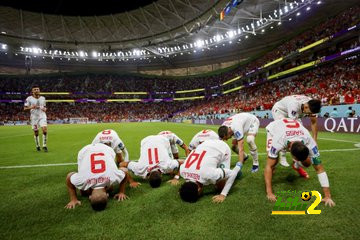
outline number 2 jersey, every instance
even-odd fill
[[[197,133],[192,139],[189,145],[189,150],[193,150],[199,146],[202,143],[207,140],[214,139],[219,139],[219,138],[218,134],[213,131],[214,130],[210,130],[206,129],[208,130],[203,130]]]
[[[206,141],[201,144],[194,150],[190,154],[180,168],[180,175],[186,180],[197,182],[206,185],[215,184],[219,180],[228,177],[231,172],[230,168],[231,152],[230,148],[225,142],[221,140],[212,139]]]
[[[179,167],[179,162],[173,159],[170,145],[169,140],[165,137],[161,135],[153,135],[145,138],[141,141],[140,152],[140,157],[138,161],[130,161],[128,165],[128,169],[132,171],[136,175],[145,179],[151,171],[158,170],[164,174],[169,173],[175,170]]]
[[[97,143],[95,144],[90,144],[81,149],[78,154],[78,172],[72,175],[70,179],[71,183],[77,188],[85,191],[90,188],[97,188],[108,187],[113,184],[116,183],[120,184],[125,177],[125,173],[117,168],[115,161],[115,153],[113,149],[101,143]]]
[[[277,158],[280,151],[282,150],[286,150],[289,142],[300,141],[307,146],[313,164],[320,164],[320,156],[317,145],[307,129],[300,124],[300,122],[294,119],[284,118],[285,119],[276,120],[272,122],[266,127],[267,135],[267,146],[268,156],[271,158]]]

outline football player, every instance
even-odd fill
[[[185,150],[185,155],[188,156],[189,152],[190,152],[187,146],[182,139],[181,139],[174,133],[170,131],[163,131],[158,134],[159,135],[161,135],[165,137],[169,140],[171,147],[172,152],[174,159],[179,159],[179,155],[178,153],[179,151],[177,146],[175,145],[178,145]]]
[[[213,202],[220,203],[224,201],[231,187],[233,180],[229,183],[228,178],[232,178],[232,176],[236,176],[240,168],[235,166],[234,170],[230,170],[231,151],[228,145],[224,141],[217,139],[211,139],[205,141],[194,150],[190,154],[180,168],[180,176],[185,179],[185,183],[182,184],[179,191],[180,196],[183,201],[190,202],[192,203],[197,201],[202,194],[204,185],[215,185],[218,190],[222,189],[222,193],[213,197]],[[221,188],[225,183],[225,187]]]
[[[221,127],[219,128],[218,133],[220,138],[226,140],[233,137],[232,150],[238,154],[239,158],[239,163],[243,164],[244,160],[246,160],[247,156],[244,151],[244,138],[246,134],[246,141],[249,147],[250,153],[253,159],[253,164],[251,172],[254,173],[258,171],[259,167],[258,155],[257,148],[255,141],[256,134],[258,133],[258,129],[260,124],[258,118],[252,114],[246,113],[239,113],[225,120]]]
[[[275,120],[286,118],[295,119],[299,119],[306,116],[309,116],[311,120],[311,127],[314,140],[317,142],[317,136],[318,132],[317,125],[317,118],[316,114],[320,113],[321,107],[321,101],[319,100],[312,99],[309,97],[302,95],[292,95],[286,97],[275,103],[272,109],[272,115]],[[286,160],[285,152],[283,150],[280,154],[280,164],[283,166],[288,167],[289,165]]]
[[[110,129],[105,130],[101,131],[103,132],[99,132],[93,140],[92,144],[99,143],[105,143],[103,144],[109,143],[111,147],[115,152],[117,157],[117,162],[120,163],[124,161],[129,161],[129,155],[127,150],[123,142],[115,131],[111,129]]]
[[[43,129],[42,130],[43,136],[43,149],[46,153],[48,151],[47,144],[47,122],[46,109],[47,111],[45,97],[41,96],[40,95],[40,87],[38,86],[33,86],[32,89],[32,96],[27,97],[25,101],[24,108],[24,110],[30,110],[30,120],[32,128],[34,132],[34,137],[37,151],[41,151],[40,145],[39,134],[39,128]]]
[[[276,197],[273,192],[272,187],[272,178],[279,156],[279,152],[283,150],[289,150],[294,160],[293,167],[303,178],[308,178],[307,172],[301,166],[307,167],[312,164],[318,176],[318,179],[323,190],[325,196],[322,200],[327,206],[335,206],[334,202],[331,198],[329,182],[328,177],[320,160],[320,155],[316,143],[306,128],[301,125],[299,121],[289,118],[285,118],[280,120],[276,120],[272,122],[266,127],[267,135],[267,149],[268,153],[267,162],[264,175],[266,188],[267,198],[271,201],[276,201]]]
[[[191,151],[195,149],[197,149],[195,148],[206,140],[213,139],[219,139],[219,137],[217,133],[212,130],[207,129],[199,132],[193,137],[189,145],[189,150]]]
[[[100,211],[106,208],[108,197],[107,191],[111,190],[112,185],[116,184],[120,184],[119,193],[113,197],[119,201],[129,199],[125,194],[125,184],[127,181],[128,174],[126,169],[118,169],[115,162],[115,151],[110,147],[101,143],[87,145],[78,152],[78,173],[70,172],[67,176],[66,183],[70,198],[70,202],[64,207],[68,209],[72,209],[81,204],[76,195],[76,189],[80,190],[82,194],[89,194],[89,198],[92,208],[96,211]]]
[[[162,181],[162,174],[176,174],[179,168],[183,161],[179,160],[174,160],[172,154],[169,140],[165,137],[161,135],[155,135],[144,138],[141,143],[140,157],[138,161],[123,162],[119,165],[122,167],[126,167],[135,174],[135,175],[149,180],[149,183],[152,188],[156,188],[160,186]],[[176,185],[180,176],[175,175],[174,179],[169,181],[171,184]]]

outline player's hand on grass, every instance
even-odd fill
[[[140,186],[142,184],[139,182],[134,182],[136,181],[129,183],[129,186],[132,188],[136,188]]]
[[[323,202],[325,203],[325,207],[326,206],[332,207],[336,205],[334,201],[330,198],[326,197],[327,198],[323,198],[322,201]]]
[[[69,202],[65,207],[67,209],[73,209],[77,206],[75,205],[79,205],[80,207],[81,203],[79,200],[73,200]]]
[[[173,179],[166,181],[169,183],[174,186],[178,185],[179,183],[179,179],[177,179],[173,178]]]
[[[277,199],[275,195],[273,194],[268,194],[267,196],[268,200],[270,200],[272,202],[276,202]]]
[[[117,199],[119,201],[123,201],[129,199],[129,198],[126,194],[122,193],[119,193],[115,195],[114,198],[115,199]]]
[[[213,203],[222,203],[225,199],[227,197],[221,194],[217,195],[212,198]]]

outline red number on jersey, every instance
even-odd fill
[[[95,157],[98,156],[103,156],[106,154],[102,153],[94,153],[90,155],[91,163],[91,172],[94,173],[103,173],[106,169],[105,160],[100,160],[102,159],[96,160]],[[96,164],[98,167],[100,164],[100,167],[96,168]]]
[[[272,139],[268,139],[267,146],[268,151],[269,150],[272,143]]]
[[[283,121],[286,125],[287,128],[299,128],[300,126],[299,122],[295,120],[291,119],[283,119]]]
[[[202,133],[205,134],[209,132],[210,131],[212,130],[203,130]]]
[[[101,132],[103,133],[101,134],[107,135],[111,134],[111,130],[105,130]]]
[[[201,154],[193,152],[189,155],[185,164],[185,168],[189,168],[196,162],[197,162],[196,169],[197,170],[201,169],[200,168],[201,163],[205,154],[206,154],[206,151],[203,151]]]
[[[152,154],[152,150],[150,147],[148,150],[148,154],[149,164],[152,165],[153,163]],[[154,148],[155,162],[157,164],[159,163],[158,154],[158,148]]]

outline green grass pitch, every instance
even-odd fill
[[[48,153],[36,152],[30,126],[0,127],[0,191],[1,195],[0,214],[0,239],[223,239],[275,239],[357,239],[360,235],[360,189],[359,185],[360,169],[360,149],[353,145],[360,142],[360,134],[319,133],[319,146],[322,161],[329,177],[333,199],[337,205],[332,209],[321,204],[316,208],[322,210],[321,215],[283,216],[270,215],[274,204],[267,201],[265,193],[263,174],[265,159],[265,131],[261,128],[256,140],[260,154],[260,171],[254,175],[250,173],[251,159],[245,164],[242,178],[236,182],[225,202],[217,205],[212,203],[213,187],[207,187],[204,196],[195,204],[183,203],[178,196],[178,188],[164,182],[159,189],[152,189],[142,179],[140,188],[126,190],[130,200],[119,202],[111,199],[106,210],[102,212],[94,212],[86,198],[79,197],[83,205],[73,210],[63,209],[69,200],[65,184],[65,177],[68,172],[77,170],[77,165],[19,168],[2,168],[6,166],[65,163],[76,163],[77,152],[92,140],[99,131],[110,128],[116,130],[128,149],[132,160],[136,160],[139,156],[141,139],[149,135],[156,134],[162,130],[172,130],[188,144],[195,133],[205,128],[218,129],[214,126],[167,123],[122,123],[116,124],[73,125],[49,125]],[[291,168],[278,167],[273,180],[274,191],[287,190],[317,190],[322,193],[314,168],[307,169],[311,177],[308,181],[297,177],[292,182],[286,181],[297,175]],[[235,164],[237,157],[233,156],[231,163]],[[334,150],[330,152],[321,150]]]

